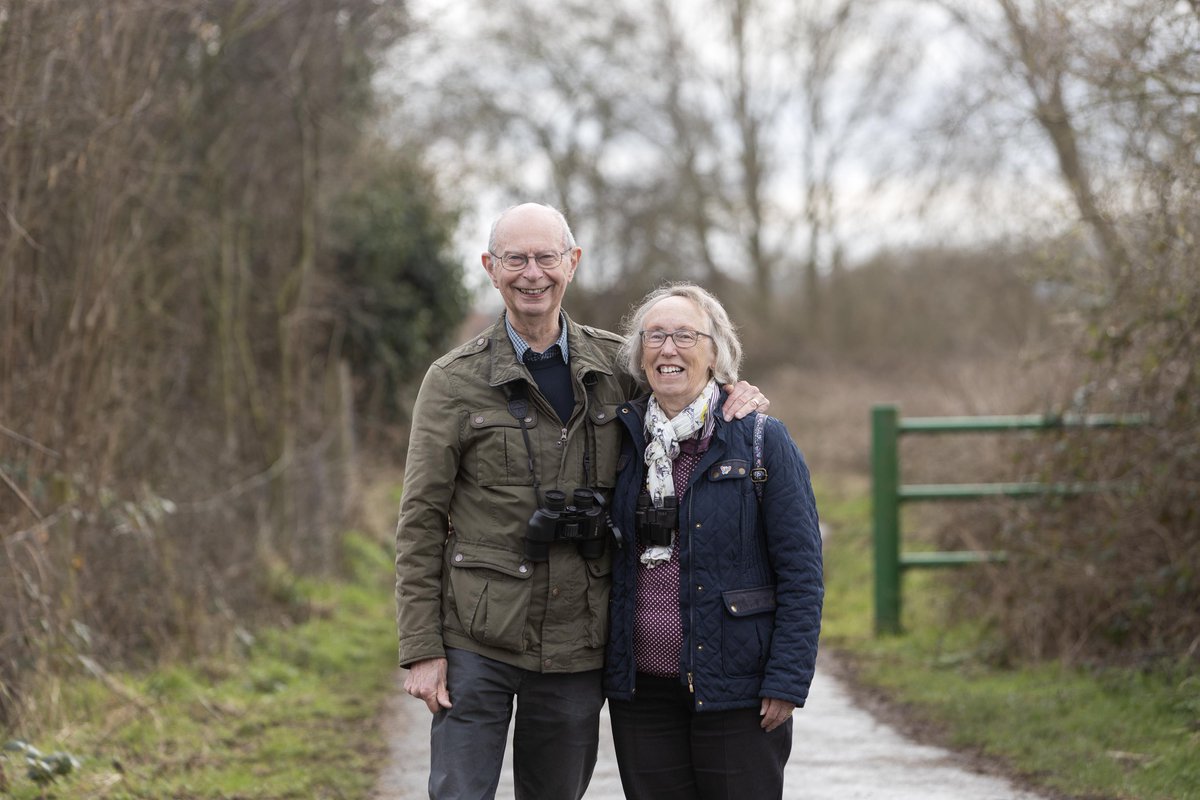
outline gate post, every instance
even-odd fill
[[[898,409],[892,405],[879,405],[872,408],[872,443],[871,448],[875,583],[875,633],[900,633],[900,541],[898,442]]]

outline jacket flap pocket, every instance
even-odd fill
[[[612,559],[607,554],[599,558],[585,560],[588,570],[592,577],[599,578],[609,575],[612,571]]]
[[[749,462],[743,459],[731,459],[719,462],[710,467],[707,474],[710,481],[717,481],[721,480],[746,478],[749,474]]]
[[[734,590],[729,590],[722,593],[723,600],[726,608],[731,615],[735,617],[747,616],[774,610],[776,606],[775,589],[772,585],[764,587]]]
[[[513,416],[506,407],[497,409],[487,409],[471,411],[469,415],[469,421],[472,428],[479,429],[499,427],[520,428],[520,421]],[[535,427],[537,423],[537,412],[529,408],[525,421],[526,427],[531,428]]]
[[[607,424],[616,419],[619,406],[609,404],[595,403],[590,410],[590,418],[593,424],[600,425]]]
[[[518,579],[527,579],[533,575],[533,565],[519,554],[474,542],[465,542],[460,540],[456,542],[451,560],[454,567],[472,569],[490,569]]]

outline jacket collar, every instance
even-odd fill
[[[515,350],[507,332],[505,322],[506,312],[502,312],[493,326],[486,334],[490,342],[490,369],[489,384],[494,388],[515,380],[533,381],[525,365],[517,360]],[[569,352],[568,362],[572,373],[581,380],[589,371],[612,376],[613,370],[610,356],[596,346],[586,334],[583,327],[575,323],[563,310],[562,315],[566,329]]]

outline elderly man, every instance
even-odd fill
[[[517,701],[513,764],[517,800],[578,800],[588,785],[596,761],[604,647],[607,636],[612,547],[620,546],[601,507],[614,486],[622,438],[615,412],[634,392],[633,381],[616,367],[620,337],[572,321],[560,307],[582,255],[562,214],[545,205],[526,204],[507,209],[495,222],[481,263],[506,304],[503,316],[488,331],[435,361],[426,374],[415,404],[397,536],[396,581],[400,664],[409,668],[404,690],[425,702],[432,714],[430,798],[492,798],[498,785],[514,697]],[[767,404],[756,388],[741,381],[726,404],[725,417],[743,416]]]

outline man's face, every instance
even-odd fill
[[[483,264],[494,285],[500,292],[512,321],[519,326],[534,327],[556,323],[567,285],[571,282],[582,251],[577,247],[564,254],[557,267],[545,268],[538,265],[536,257],[543,254],[560,253],[565,249],[562,225],[555,215],[543,207],[528,205],[511,210],[500,222],[495,233],[495,258],[488,253],[482,255]],[[526,266],[515,270],[506,268],[501,259],[508,254],[528,256]]]

